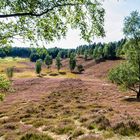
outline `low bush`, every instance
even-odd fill
[[[77,128],[74,132],[72,136],[74,138],[78,137],[84,134],[84,130],[83,129],[79,129]]]
[[[4,99],[4,94],[1,94],[0,92],[0,101],[3,101]]]
[[[58,76],[60,74],[56,73],[50,73],[49,76]]]
[[[111,125],[110,124],[109,120],[103,115],[102,115],[98,117],[94,120],[94,123],[98,125],[99,130],[105,130],[109,128],[110,128]]]
[[[123,122],[121,122],[117,124],[116,125],[114,128],[114,130],[115,132],[120,134],[124,136],[136,135],[134,134],[137,133],[140,131],[140,127],[138,123],[132,120],[131,121]]]
[[[59,126],[52,131],[59,135],[65,134],[69,134],[70,133],[74,130],[74,126],[72,125],[61,125],[63,126]]]
[[[0,75],[0,90],[3,91],[8,91],[11,85],[10,81],[3,75]]]
[[[13,67],[8,67],[6,70],[6,74],[9,79],[11,79],[13,77],[14,69]]]
[[[9,124],[5,124],[4,127],[6,129],[11,130],[15,130],[17,128],[16,124],[12,123],[7,123]]]
[[[77,70],[80,74],[81,73],[85,70],[84,69],[83,65],[77,65]]]
[[[66,75],[66,72],[60,71],[59,70],[59,74],[64,75]]]

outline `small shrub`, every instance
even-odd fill
[[[114,132],[110,130],[111,131],[107,131],[103,133],[103,135],[105,139],[112,138],[114,136]]]
[[[6,74],[9,79],[11,79],[13,77],[14,69],[13,67],[8,67],[6,70]]]
[[[4,94],[1,94],[0,92],[0,101],[3,101],[4,99]]]
[[[76,129],[73,134],[72,137],[75,138],[84,134],[84,130],[82,129]]]
[[[5,124],[4,127],[5,128],[10,130],[14,130],[18,127],[14,124],[10,123],[7,124]]]
[[[58,73],[50,73],[49,76],[58,76]]]
[[[4,76],[2,75],[0,75],[0,90],[5,91],[9,90],[9,89],[11,85],[10,81]]]
[[[81,73],[84,71],[83,65],[77,65],[77,70],[80,74]]]
[[[59,74],[64,75],[66,75],[66,72],[60,71],[59,70]]]
[[[44,119],[37,119],[39,120],[35,120],[32,122],[33,126],[37,128],[44,125],[48,125],[49,124],[48,120]]]
[[[95,123],[92,123],[88,125],[88,129],[91,130],[98,128],[97,127]]]
[[[101,116],[97,116],[92,122],[88,123],[87,127],[89,127],[87,128],[91,130],[94,129],[105,130],[109,128],[110,128],[110,125],[111,127],[109,120],[103,115],[99,115]]]
[[[64,126],[59,126],[55,129],[53,131],[59,135],[63,134],[67,134],[73,131],[74,127],[71,125],[62,125]]]
[[[114,130],[115,132],[120,134],[124,136],[128,136],[133,135],[138,132],[139,132],[140,129],[139,124],[132,120],[133,121],[129,121],[125,123],[123,122],[121,122],[117,124],[116,125],[114,128]]]
[[[41,134],[36,134],[32,133],[28,134],[30,133],[27,134],[20,139],[21,140],[53,140],[50,136]]]
[[[102,130],[104,129],[105,130],[111,126],[109,121],[104,115],[100,115],[102,116],[97,117],[94,122],[95,123],[97,124],[99,129]]]

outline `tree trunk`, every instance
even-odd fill
[[[140,88],[138,93],[137,91],[137,99],[140,99]]]

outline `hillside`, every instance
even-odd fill
[[[68,140],[72,139],[77,140],[102,140],[107,139],[112,140],[120,138],[126,140],[129,138],[124,135],[129,135],[134,140],[140,139],[134,134],[138,132],[137,127],[139,124],[139,112],[140,110],[139,103],[134,100],[130,100],[129,96],[133,98],[134,94],[120,91],[117,86],[112,84],[108,82],[106,77],[109,70],[121,62],[120,60],[112,61],[105,61],[98,64],[95,64],[93,60],[85,61],[78,57],[78,63],[84,65],[85,71],[83,74],[71,75],[70,74],[67,69],[68,65],[68,59],[63,60],[63,72],[64,70],[68,73],[66,75],[56,76],[55,77],[46,75],[42,78],[38,78],[34,73],[34,63],[27,61],[23,61],[17,62],[19,67],[15,67],[16,72],[13,81],[14,92],[7,95],[4,101],[0,103],[0,132],[1,140],[15,140],[15,138],[20,139],[20,137],[28,133],[36,133],[41,136],[42,134],[50,136],[55,140]],[[44,74],[46,69],[44,65],[43,70]],[[50,69],[54,71],[54,66]]]

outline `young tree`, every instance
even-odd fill
[[[110,48],[109,44],[110,43],[106,44],[105,45],[103,51],[105,59],[108,59],[110,56],[110,51],[109,46]]]
[[[44,61],[47,66],[48,70],[49,69],[53,62],[52,57],[50,55],[46,55],[45,60]]]
[[[140,96],[140,27],[140,16],[138,12],[136,11],[135,11],[131,13],[130,16],[125,18],[124,27],[123,31],[128,40],[126,44],[125,45],[125,50],[126,62],[122,64],[117,68],[112,70],[109,75],[110,80],[113,82],[123,86],[137,93],[137,97],[139,100]]]
[[[88,55],[87,49],[84,53],[84,57],[85,61],[87,61]]]
[[[98,59],[98,50],[97,46],[96,46],[93,51],[93,59],[96,59],[94,60]]]
[[[42,60],[40,59],[36,61],[35,70],[38,75],[39,73],[39,77],[42,69]]]
[[[76,65],[76,61],[75,54],[72,53],[70,57],[69,64],[69,65],[71,72],[75,69]]]
[[[60,71],[58,70],[60,70],[62,65],[60,56],[58,55],[56,58],[56,64],[58,72]]]
[[[103,48],[100,46],[96,46],[93,52],[93,57],[95,60],[96,61],[101,59],[102,57],[103,59]]]
[[[6,70],[6,74],[10,81],[12,79],[14,71],[14,68],[12,67],[8,67]]]

